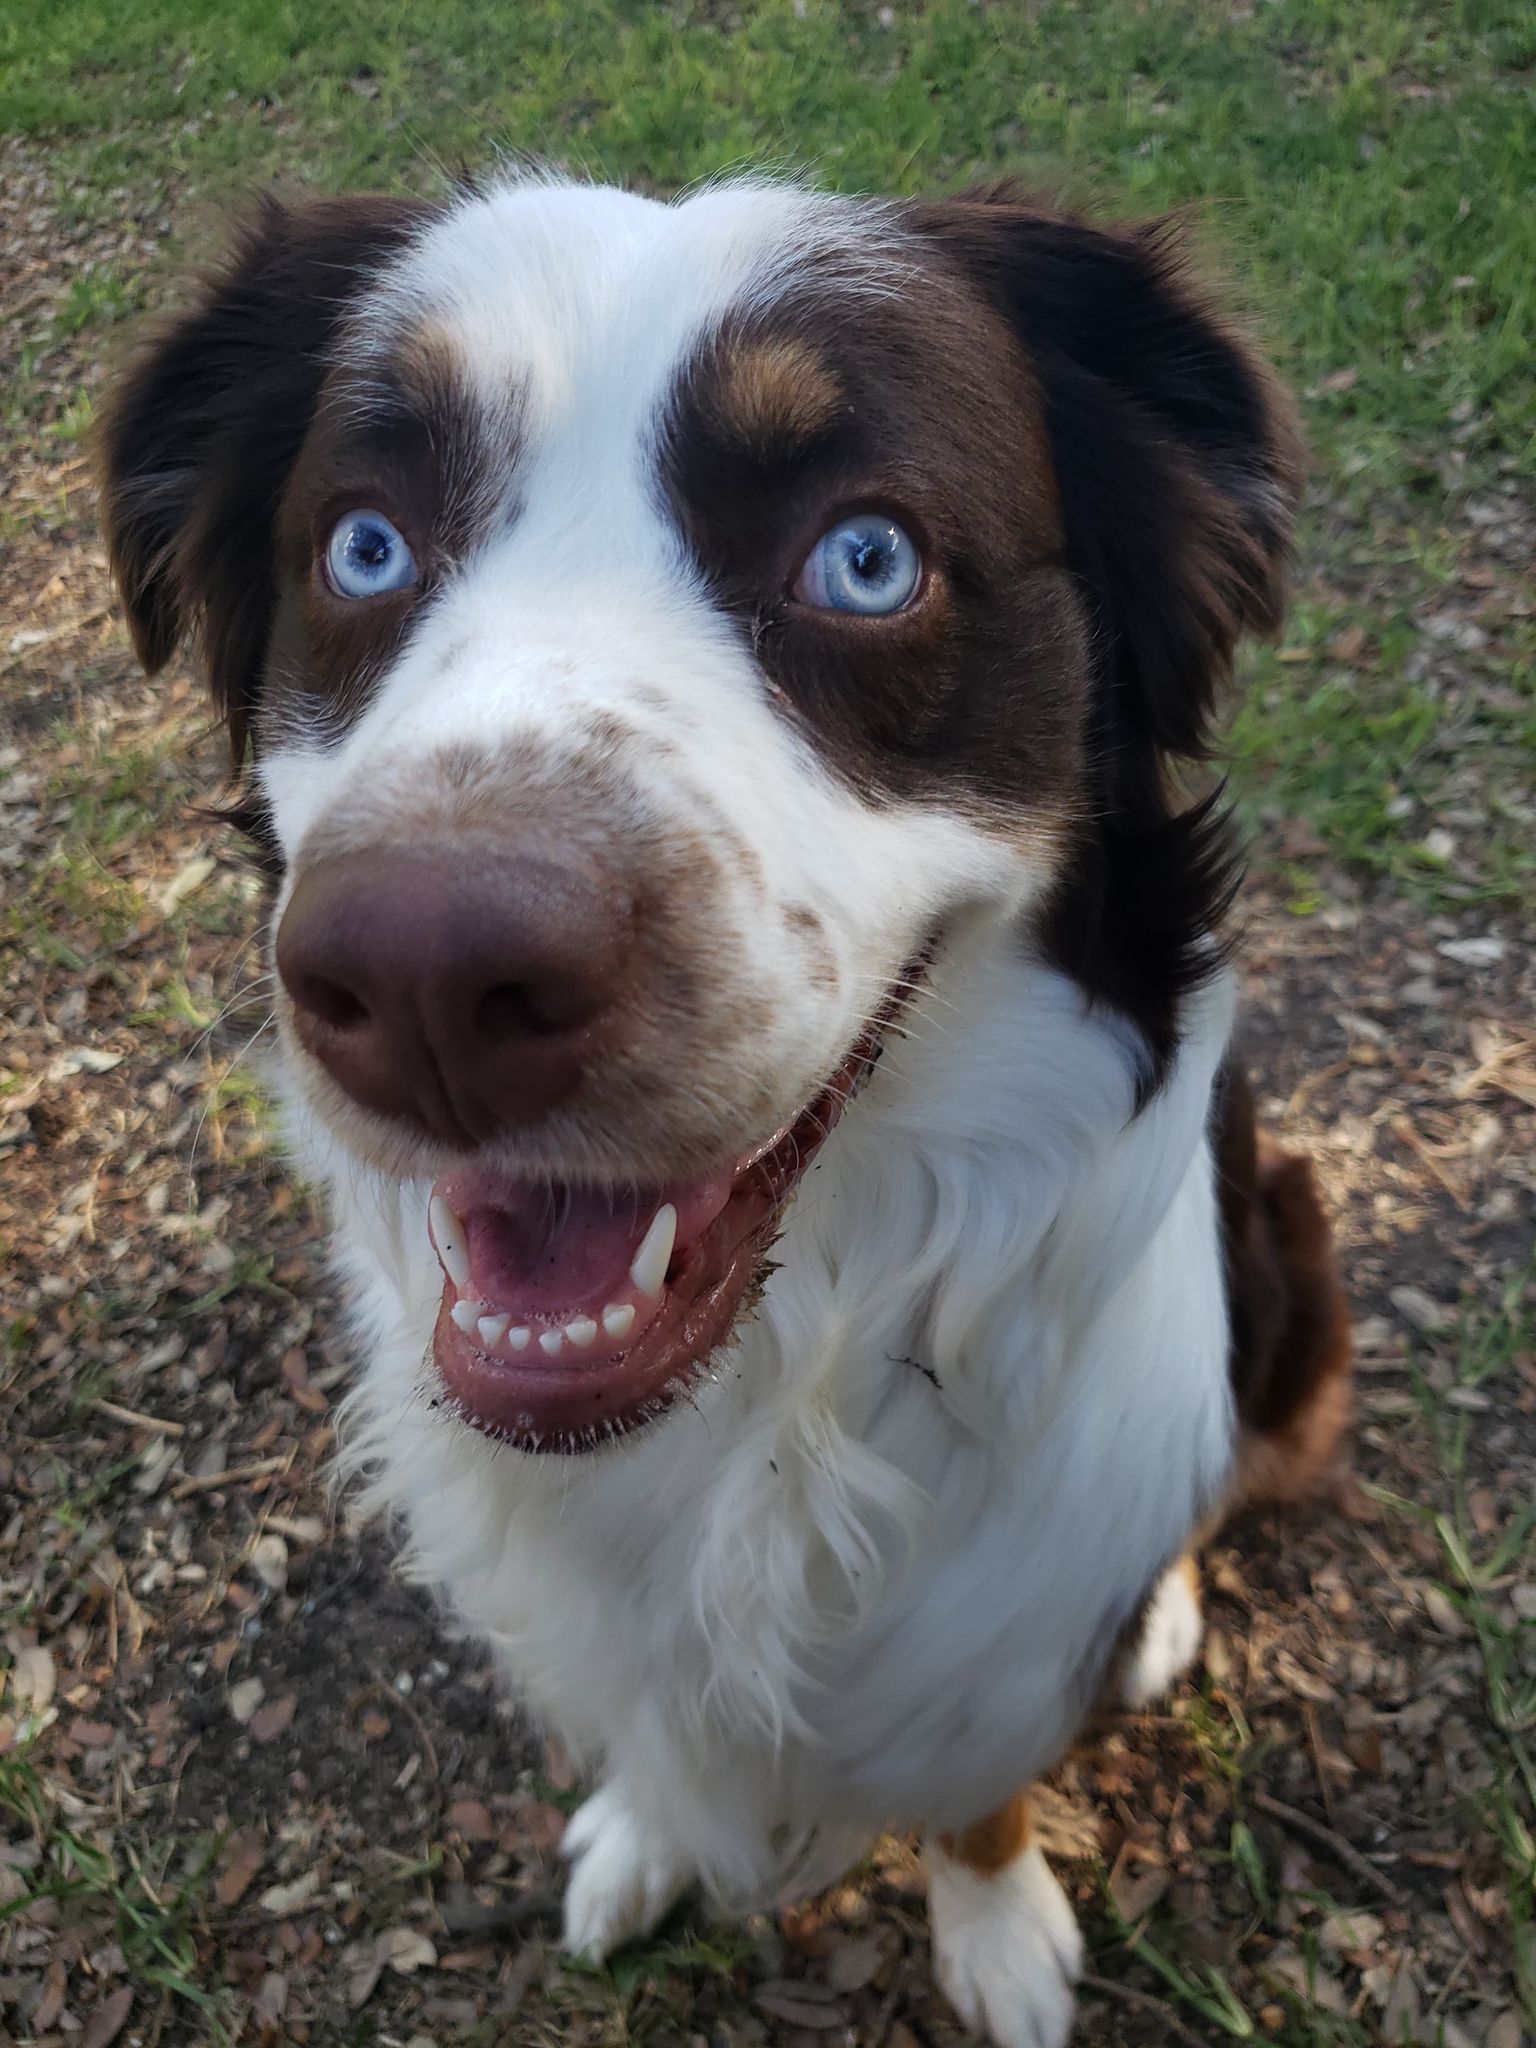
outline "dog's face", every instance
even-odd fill
[[[1295,468],[1283,417],[1251,358],[1213,321],[1156,236],[1102,233],[997,200],[903,209],[745,184],[666,207],[615,192],[531,182],[470,195],[443,209],[358,202],[263,214],[226,270],[125,382],[106,432],[109,539],[141,650],[154,665],[199,616],[213,685],[248,768],[252,814],[279,877],[272,924],[281,1038],[295,1085],[345,1149],[375,1170],[434,1183],[429,1222],[443,1272],[435,1364],[467,1419],[517,1443],[570,1448],[637,1425],[686,1387],[753,1298],[777,1217],[902,1006],[960,920],[986,919],[1064,964],[1142,1028],[1154,1074],[1216,890],[1204,829],[1171,816],[1162,757],[1193,752],[1237,631],[1272,617]]]

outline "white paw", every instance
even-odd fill
[[[1122,1689],[1123,1705],[1137,1711],[1164,1693],[1193,1663],[1198,1654],[1204,1631],[1203,1614],[1191,1567],[1183,1560],[1164,1575],[1149,1601],[1138,1647],[1126,1671]]]
[[[1075,1985],[1083,1964],[1083,1944],[1071,1906],[1037,1846],[1032,1846],[995,1876],[981,1877],[931,1845],[928,1850],[930,1922],[935,1972],[940,1987],[967,2027],[1002,2048],[1063,2048],[1072,2027]]]
[[[632,1810],[621,1792],[611,1784],[602,1787],[581,1806],[568,1825],[561,1848],[574,1865],[564,1899],[563,1944],[568,1951],[596,1962],[658,1923],[686,1887],[690,1873]]]

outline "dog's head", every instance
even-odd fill
[[[1287,414],[1260,366],[1201,296],[1163,228],[1097,229],[998,193],[928,206],[863,203],[746,182],[666,206],[612,191],[531,181],[471,192],[444,206],[355,201],[263,210],[201,296],[125,377],[105,426],[110,550],[141,654],[154,668],[194,625],[277,885],[272,928],[285,1059],[308,1104],[359,1161],[427,1183],[443,1283],[437,1367],[469,1419],[515,1441],[572,1444],[654,1414],[722,1340],[752,1295],[776,1218],[906,998],[961,920],[984,920],[1060,964],[1136,1026],[1154,1087],[1225,886],[1214,820],[1170,795],[1169,759],[1197,755],[1239,632],[1275,622],[1297,465]]]

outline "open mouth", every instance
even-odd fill
[[[764,1260],[788,1199],[878,1055],[897,1008],[895,999],[800,1116],[757,1150],[696,1180],[622,1192],[550,1185],[474,1168],[446,1176],[432,1190],[428,1224],[445,1279],[433,1340],[433,1359],[448,1400],[470,1425],[525,1450],[568,1452],[588,1449],[652,1420],[690,1392],[740,1316],[752,1306],[766,1274]]]

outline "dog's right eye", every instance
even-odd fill
[[[325,559],[328,578],[335,593],[348,599],[363,599],[403,589],[415,583],[419,574],[412,552],[397,528],[383,515],[370,509],[348,512],[335,526],[328,542]]]
[[[901,611],[911,604],[922,584],[924,566],[917,546],[901,526],[880,512],[859,512],[841,520],[820,538],[802,565],[792,593],[797,599],[817,610],[881,618]]]

